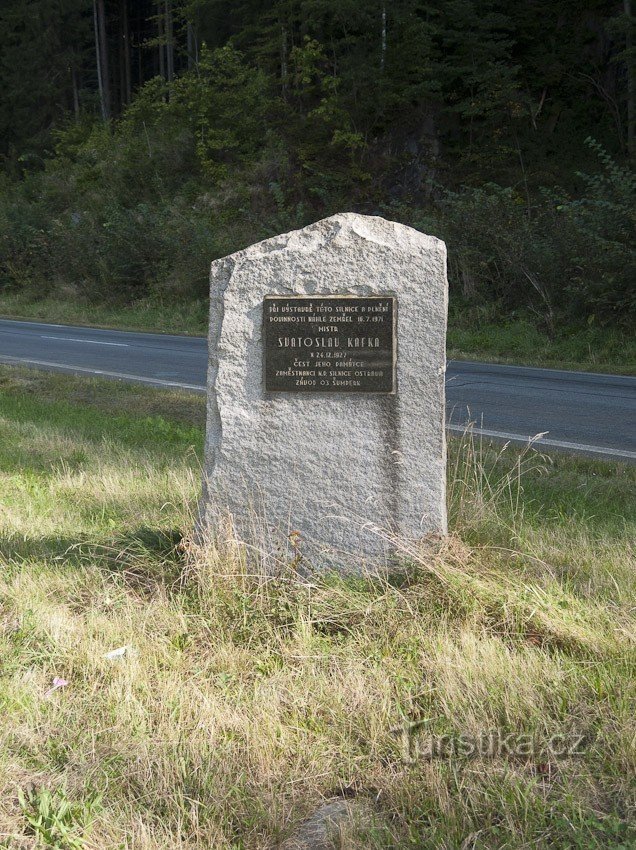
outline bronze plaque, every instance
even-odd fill
[[[265,296],[263,307],[263,338],[265,391],[271,392],[346,393],[395,393],[396,327],[397,304],[394,296],[357,297],[344,295],[335,297]]]

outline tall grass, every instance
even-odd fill
[[[345,848],[628,848],[634,842],[634,553],[630,546],[636,522],[629,510],[635,475],[628,468],[489,447],[470,438],[451,442],[449,487],[452,533],[446,541],[415,550],[403,543],[400,567],[383,575],[348,577],[323,572],[299,582],[293,549],[274,574],[255,573],[244,551],[223,534],[204,547],[190,535],[198,496],[201,404],[186,422],[175,398],[143,388],[128,388],[128,412],[114,420],[109,410],[112,385],[6,370],[0,401],[0,846],[78,848],[273,848],[324,800],[337,796],[367,801],[373,817],[341,839]],[[433,758],[405,750],[405,732],[415,725],[422,736],[529,735],[535,744],[531,754]],[[553,735],[583,735],[581,755],[559,759],[548,746]],[[138,439],[140,420],[149,438]]]

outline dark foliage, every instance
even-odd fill
[[[500,0],[371,0],[367,4],[351,0],[180,0],[132,3],[127,0],[6,0],[0,9],[0,155],[5,170],[0,187],[0,287],[28,290],[34,298],[62,290],[85,299],[129,301],[152,294],[174,299],[205,294],[208,261],[253,241],[343,209],[388,215],[439,234],[449,241],[452,291],[467,302],[490,302],[503,312],[530,310],[552,333],[560,320],[602,323],[634,320],[634,176],[629,165],[634,145],[633,18],[616,4],[597,0],[511,4]]]

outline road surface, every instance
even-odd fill
[[[539,434],[545,435],[535,442],[538,447],[561,449],[636,463],[636,378],[545,369],[455,361],[450,361],[447,370],[447,406],[449,430],[461,432],[469,421],[475,423],[475,432],[498,439],[525,442]],[[0,362],[141,382],[157,386],[180,388],[205,393],[207,346],[204,338],[96,329],[0,319]]]

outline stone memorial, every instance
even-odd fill
[[[222,516],[231,517],[236,537],[261,551],[277,551],[289,539],[310,564],[374,565],[391,554],[398,539],[409,543],[446,532],[444,390],[447,299],[446,254],[444,242],[383,218],[348,213],[336,215],[301,229],[260,242],[212,264],[206,449],[200,528],[213,534]]]

